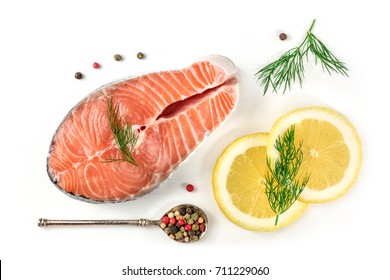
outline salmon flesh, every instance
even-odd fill
[[[91,93],[78,103],[67,115],[57,130],[52,140],[47,161],[47,172],[52,182],[61,190],[75,198],[90,202],[120,202],[134,199],[150,192],[166,179],[213,131],[223,123],[232,112],[238,102],[238,85],[235,66],[227,57],[212,55],[181,70],[152,73],[110,84]],[[115,161],[111,159],[121,159],[122,155],[111,129],[109,117],[109,103],[116,105],[119,119],[128,122],[138,139],[131,153],[137,166],[126,161]]]

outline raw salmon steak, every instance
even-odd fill
[[[181,70],[153,73],[110,84],[98,89],[87,96],[74,107],[67,115],[57,130],[52,140],[47,162],[48,175],[54,184],[61,190],[75,198],[91,202],[119,202],[134,199],[149,192],[170,176],[182,161],[186,159],[205,138],[224,122],[234,109],[238,100],[238,86],[235,66],[227,57],[212,55]],[[123,157],[114,137],[109,118],[109,104],[115,104],[119,119],[130,124],[138,139],[131,153],[137,166],[126,161],[112,161]]]

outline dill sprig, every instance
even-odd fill
[[[301,165],[303,158],[302,146],[303,142],[301,141],[297,147],[294,143],[295,133],[295,127],[293,126],[286,131],[284,135],[278,137],[274,146],[279,153],[279,157],[275,161],[274,165],[272,167],[271,158],[267,156],[266,162],[268,167],[268,170],[265,176],[265,185],[266,189],[265,191],[270,206],[276,215],[275,225],[277,225],[279,216],[289,209],[294,202],[295,202],[306,186],[309,180],[310,175],[306,175],[301,182],[295,179]]]
[[[108,103],[108,116],[112,133],[118,147],[123,157],[119,159],[110,159],[106,162],[114,162],[118,161],[120,162],[125,161],[130,163],[136,166],[138,166],[132,155],[135,146],[138,139],[137,135],[133,132],[132,127],[127,121],[123,120],[123,116],[118,116],[119,108],[118,102],[114,106],[111,97]]]
[[[323,71],[329,72],[330,76],[332,72],[338,73],[344,76],[348,76],[347,72],[348,70],[345,65],[345,63],[340,61],[332,53],[312,32],[316,20],[314,19],[306,34],[305,38],[299,46],[289,50],[276,60],[259,70],[255,75],[258,81],[263,88],[265,96],[270,86],[276,93],[279,89],[283,88],[283,94],[290,88],[292,83],[298,81],[301,87],[303,82],[304,74],[304,57],[308,62],[308,56],[309,52],[313,54],[315,59],[315,64],[319,62],[321,63]]]

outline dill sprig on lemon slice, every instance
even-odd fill
[[[267,169],[266,158],[266,145],[269,134],[263,133],[256,133],[239,138],[227,147],[218,159],[214,168],[212,181],[214,196],[220,209],[223,213],[230,221],[239,226],[249,230],[266,231],[272,231],[283,227],[291,223],[295,220],[303,213],[308,204],[297,201],[279,216],[277,225],[275,225],[276,214],[271,208],[266,193],[266,173]]]

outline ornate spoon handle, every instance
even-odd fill
[[[139,219],[129,220],[53,220],[40,218],[38,221],[38,226],[41,227],[45,227],[55,225],[53,226],[87,225],[133,225],[143,227],[151,225],[159,225],[160,221],[158,220]]]

